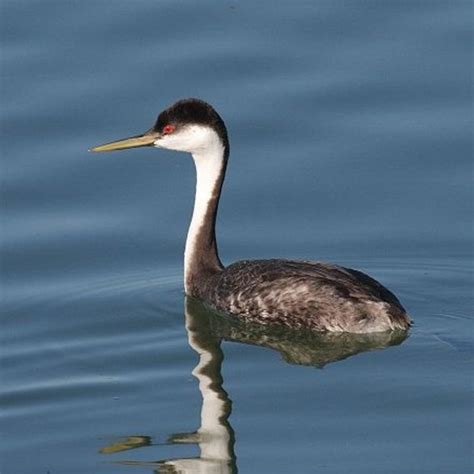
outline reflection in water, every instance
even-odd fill
[[[199,388],[203,400],[201,412],[201,425],[196,433],[172,435],[169,440],[173,443],[198,443],[200,450],[200,457],[191,459],[177,459],[164,461],[163,466],[174,468],[178,473],[230,473],[237,472],[234,450],[234,432],[228,421],[231,410],[231,401],[222,386],[223,382],[221,370],[223,358],[220,335],[214,332],[211,323],[210,312],[199,302],[186,298],[185,306],[186,326],[190,346],[199,354],[199,361],[192,373],[199,381]],[[158,472],[168,472],[164,469]]]
[[[141,447],[151,445],[151,437],[147,436],[128,436],[127,438],[121,439],[114,443],[110,444],[99,450],[100,453],[105,454],[111,454]]]
[[[317,333],[301,330],[292,331],[287,328],[270,328],[241,322],[234,318],[211,311],[200,302],[191,298],[186,298],[185,307],[186,326],[189,344],[199,354],[199,361],[192,374],[198,379],[203,402],[201,412],[201,425],[197,432],[172,434],[168,440],[169,444],[198,444],[201,456],[193,458],[181,458],[150,462],[121,461],[121,463],[152,467],[156,473],[193,473],[220,474],[237,472],[236,459],[234,451],[234,432],[228,420],[231,412],[231,402],[223,387],[221,368],[223,357],[221,346],[223,340],[262,346],[277,350],[287,363],[318,367],[347,358],[358,353],[400,344],[407,338],[407,332],[394,332],[363,334],[333,333]],[[104,455],[151,445],[150,437],[133,435],[103,448],[99,451]]]
[[[191,301],[188,297],[186,305],[187,313],[192,313],[194,318],[204,321],[210,332],[220,339],[230,341],[267,347],[277,350],[288,364],[315,366],[320,368],[329,363],[338,361],[359,353],[399,344],[405,340],[408,334],[406,331],[392,331],[377,333],[356,334],[351,333],[317,332],[302,329],[292,330],[287,327],[277,326],[272,327],[249,323],[244,323],[233,317],[213,312],[209,310],[200,302],[196,300]]]

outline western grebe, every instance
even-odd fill
[[[242,319],[263,324],[278,324],[296,328],[307,328],[315,330],[360,333],[394,330],[406,330],[412,322],[397,297],[375,280],[361,272],[327,263],[278,259],[266,260],[240,261],[224,268],[218,255],[215,232],[217,210],[229,154],[229,143],[226,126],[212,106],[199,99],[185,99],[177,102],[162,112],[151,129],[143,134],[95,147],[90,151],[101,152],[149,146],[191,153],[196,167],[197,178],[194,208],[185,246],[184,283],[186,295],[200,299],[213,308],[236,316]]]

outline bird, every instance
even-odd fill
[[[242,321],[266,325],[282,325],[290,328],[329,332],[368,333],[390,331],[407,331],[413,322],[397,297],[380,283],[363,272],[329,263],[307,260],[276,259],[260,260],[245,260],[224,266],[219,256],[216,238],[216,217],[230,152],[228,132],[223,119],[210,104],[200,99],[189,98],[177,101],[159,114],[152,128],[141,134],[94,147],[91,152],[106,152],[141,147],[153,147],[189,153],[193,159],[196,171],[196,181],[194,207],[186,239],[184,257],[184,288],[186,296],[200,300],[212,309],[238,318]]]

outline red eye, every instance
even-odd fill
[[[173,125],[167,124],[169,125],[164,126],[162,132],[164,134],[170,134],[174,132],[175,128]]]

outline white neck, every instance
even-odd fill
[[[216,378],[221,374],[215,373],[209,374],[209,368],[215,361],[215,354],[205,348],[199,346],[199,340],[192,332],[188,330],[188,336],[190,345],[198,352],[200,358],[198,363],[192,373],[199,381],[199,387],[202,397],[201,420],[201,425],[197,432],[200,434],[199,446],[201,450],[201,458],[216,461],[228,461],[233,457],[230,448],[231,436],[227,424],[221,421],[224,416],[227,420],[228,415],[229,403],[227,396],[223,396],[223,390],[220,384],[216,390]]]
[[[199,354],[199,361],[192,373],[199,380],[199,389],[202,396],[201,425],[198,430],[199,436],[199,446],[201,450],[201,458],[214,463],[221,468],[217,470],[210,469],[204,472],[215,472],[224,473],[231,472],[226,461],[230,461],[233,457],[232,430],[228,422],[231,409],[231,404],[227,394],[222,387],[221,369],[223,357],[220,341],[211,330],[206,317],[205,321],[198,313],[203,310],[194,306],[187,300],[185,306],[186,327],[189,345]]]
[[[196,261],[196,253],[198,250],[198,238],[206,217],[210,201],[215,195],[217,184],[223,170],[224,162],[224,147],[216,133],[212,132],[205,146],[198,151],[192,152],[196,170],[196,187],[194,207],[191,223],[188,232],[186,241],[184,261],[185,283],[185,289],[188,294],[189,277],[193,262]]]

